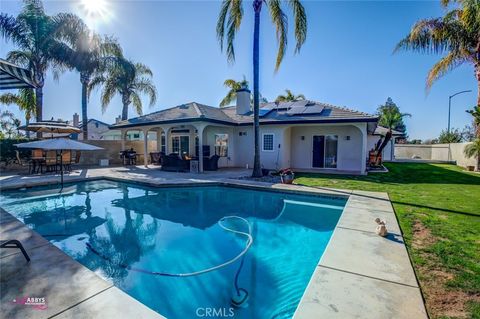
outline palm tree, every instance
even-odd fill
[[[74,16],[75,21],[73,21],[60,30],[60,36],[68,45],[63,54],[63,59],[69,67],[78,71],[80,75],[80,81],[82,88],[82,98],[81,102],[83,130],[83,139],[88,140],[88,121],[87,106],[88,100],[87,91],[91,81],[94,72],[102,68],[108,63],[113,61],[117,57],[122,57],[122,50],[116,39],[107,36],[102,37],[92,32],[84,22],[79,17]]]
[[[476,138],[472,143],[467,145],[464,149],[464,153],[467,158],[477,157],[477,160],[476,171],[480,171],[480,138]]]
[[[434,82],[446,74],[450,71],[463,64],[469,64],[473,66],[478,85],[477,101],[477,105],[480,105],[480,39],[479,35],[480,25],[480,19],[477,18],[480,14],[480,7],[477,0],[441,0],[442,4],[446,9],[453,1],[459,5],[446,13],[444,17],[420,20],[413,27],[409,34],[397,44],[395,51],[402,50],[410,50],[430,54],[446,54],[432,68],[429,72],[426,83],[427,90],[431,87]],[[477,137],[480,137],[480,130],[477,130]]]
[[[480,106],[478,105],[471,110],[467,110],[466,112],[472,115],[477,137],[480,136]]]
[[[58,78],[59,73],[63,68],[63,64],[60,59],[55,58],[56,53],[61,52],[63,45],[57,38],[59,29],[69,23],[72,14],[58,14],[52,17],[47,15],[40,0],[24,0],[24,5],[20,13],[16,18],[5,13],[0,14],[0,32],[3,38],[12,42],[17,48],[7,54],[7,59],[12,62],[20,65],[32,71],[38,88],[35,89],[36,99],[36,120],[41,122],[43,113],[43,89],[46,73],[48,69],[52,70],[55,78]]]
[[[102,69],[107,63],[112,63],[116,57],[122,57],[122,50],[117,40],[111,37],[102,37],[90,31],[80,18],[78,22],[73,28],[69,27],[63,35],[71,47],[68,50],[66,59],[68,65],[76,70],[80,73],[80,82],[82,86],[82,121],[83,139],[88,140],[88,117],[87,110],[88,96],[87,91],[92,79],[93,74],[98,70]]]
[[[17,105],[21,111],[23,111],[25,114],[26,125],[28,125],[32,116],[35,115],[36,107],[35,92],[31,89],[24,88],[19,90],[18,94],[7,93],[0,95],[0,103],[8,105],[13,104]],[[30,138],[30,133],[31,132],[27,131],[27,138]]]
[[[128,108],[131,103],[139,115],[143,114],[142,107],[141,94],[146,94],[150,100],[150,106],[155,105],[157,93],[155,86],[151,79],[153,75],[152,71],[146,66],[140,63],[135,63],[124,58],[117,58],[114,63],[110,63],[104,68],[96,72],[89,85],[88,94],[96,87],[103,85],[103,90],[101,96],[102,110],[105,111],[114,95],[118,93],[122,98],[122,120],[128,120]]]
[[[476,133],[477,138],[473,141],[473,143],[468,145],[465,149],[464,152],[466,156],[470,158],[476,155],[477,155],[477,171],[480,171],[480,106],[478,105],[471,110],[467,110],[468,113],[472,115]]]
[[[225,87],[230,88],[226,95],[221,102],[219,106],[221,107],[225,107],[232,103],[236,98],[236,91],[242,88],[248,88],[249,84],[244,75],[244,77],[242,81],[236,81],[233,79],[229,79],[225,80],[224,85]],[[259,93],[259,98],[261,103],[268,103],[268,100],[260,94]],[[251,103],[253,106],[253,95],[251,95]]]
[[[253,96],[254,130],[254,160],[253,177],[259,177],[262,175],[261,171],[259,137],[259,47],[260,15],[263,4],[268,5],[270,16],[276,28],[276,34],[279,45],[276,59],[275,70],[278,70],[285,54],[287,45],[288,27],[288,20],[287,16],[283,10],[280,0],[253,0],[254,18],[253,53]],[[224,47],[224,39],[226,42],[226,49],[227,59],[231,62],[235,61],[234,39],[240,27],[243,16],[243,5],[242,0],[223,0],[216,28],[217,36],[222,51]],[[293,12],[294,18],[294,31],[296,42],[295,53],[299,52],[306,39],[307,29],[307,19],[305,10],[300,0],[291,0],[288,3]]]
[[[285,89],[286,95],[278,95],[275,101],[278,102],[291,102],[300,100],[304,100],[306,99],[304,95],[302,94],[294,95],[291,90],[287,89]]]
[[[383,139],[382,143],[377,143],[376,152],[376,160],[377,162],[383,150],[392,138],[393,130],[398,127],[403,125],[403,118],[412,116],[408,113],[401,113],[397,105],[393,102],[391,98],[388,98],[385,105],[380,106],[378,111],[379,119],[378,125],[387,128],[388,130]]]
[[[233,79],[229,79],[225,80],[224,85],[225,87],[229,88],[229,90],[227,94],[222,100],[219,106],[222,107],[228,106],[231,103],[236,99],[236,91],[242,88],[247,88],[249,84],[245,77],[246,76],[244,76],[242,81],[237,81]]]

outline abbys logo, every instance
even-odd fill
[[[234,317],[234,308],[218,308],[204,307],[206,308],[199,307],[201,308],[197,308],[196,313],[197,316],[203,318],[223,318]]]
[[[24,296],[26,297],[17,298],[12,300],[12,303],[21,305],[30,306],[38,310],[43,310],[47,309],[47,307],[46,298],[42,297],[32,297]]]

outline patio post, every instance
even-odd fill
[[[162,130],[163,129],[159,128],[157,130],[157,152],[161,152],[162,143],[161,142]]]
[[[146,129],[143,129],[144,139],[144,165],[147,169],[148,167],[148,131],[150,130]]]
[[[125,143],[126,135],[127,131],[125,130],[121,130],[121,151],[124,151],[125,149]]]
[[[170,128],[168,127],[162,127],[162,129],[165,135],[165,154],[169,155],[169,134]]]
[[[366,123],[363,128],[361,128],[357,126],[360,130],[362,135],[362,148],[361,155],[362,153],[361,168],[361,174],[365,174],[366,176],[367,164],[368,151],[367,148],[367,130]]]
[[[196,126],[197,131],[198,141],[199,151],[198,149],[199,171],[201,173],[203,173],[203,133],[205,126],[203,125],[198,125],[200,126]]]

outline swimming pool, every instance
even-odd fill
[[[347,199],[322,197],[221,186],[161,188],[103,180],[67,185],[61,194],[53,187],[41,187],[3,192],[0,196],[2,207],[76,260],[154,310],[169,318],[193,318],[212,311],[236,318],[291,318],[318,262],[325,249],[345,205]],[[226,267],[198,276],[178,278],[152,275],[130,269],[178,273],[187,273],[220,264],[236,256],[245,247],[245,238],[226,231],[217,223],[223,216],[234,215],[246,218],[252,227],[253,245],[245,256],[244,265],[239,273],[240,260]],[[230,299],[235,292],[233,280],[238,272],[238,286],[248,291],[249,299],[243,308],[231,308]],[[231,223],[232,227],[245,231],[245,224]]]

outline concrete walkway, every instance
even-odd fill
[[[20,240],[29,254],[31,261],[27,262],[19,249],[0,249],[0,312],[2,318],[42,319],[51,318],[147,318],[157,319],[165,318],[120,290],[77,262],[12,216],[0,208],[0,236],[1,240],[14,239]],[[22,298],[45,298],[46,309],[38,309],[31,305],[23,305]]]
[[[392,206],[386,193],[379,193],[359,191],[352,191],[334,233],[313,275],[293,318],[349,318],[382,319],[386,318],[407,319],[428,319],[421,294]],[[377,217],[386,221],[389,234],[385,239],[376,234],[374,221]]]

